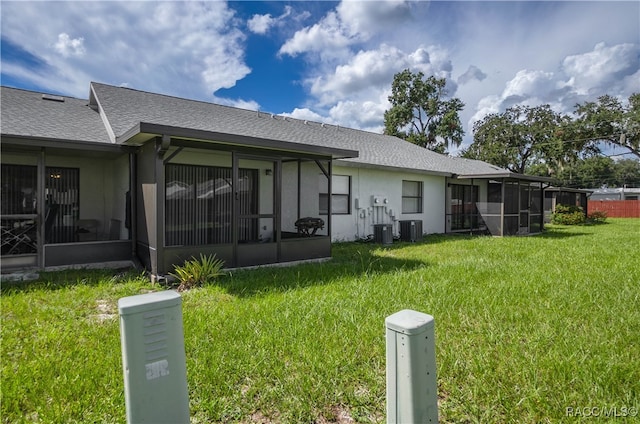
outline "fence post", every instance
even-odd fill
[[[438,423],[437,388],[435,349],[434,321],[433,316],[411,310],[402,310],[386,318],[386,337],[387,423],[404,423],[408,424],[421,423]]]
[[[118,302],[119,309],[127,423],[189,423],[190,417],[181,304],[181,296],[174,291],[164,291],[121,298]]]

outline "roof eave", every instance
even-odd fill
[[[0,137],[3,145],[17,145],[27,147],[32,147],[43,148],[49,147],[71,149],[110,152],[119,152],[123,150],[123,146],[109,143],[83,140],[73,140],[48,137],[44,137],[25,135],[1,134]]]
[[[357,161],[339,160],[338,159],[337,164],[341,166],[350,167],[373,169],[389,170],[401,172],[414,173],[424,174],[445,177],[450,177],[454,175],[451,172],[439,171],[424,169],[410,168],[406,168],[381,164],[377,164],[368,162]]]
[[[116,137],[116,143],[127,145],[142,145],[151,138],[162,135],[177,138],[193,140],[205,143],[215,144],[236,145],[246,147],[252,147],[267,150],[308,153],[313,155],[328,156],[334,159],[358,157],[358,151],[352,150],[310,145],[284,141],[217,132],[156,124],[152,123],[141,122],[136,124],[120,136]]]
[[[510,172],[504,172],[502,173],[488,173],[466,174],[456,174],[454,178],[463,179],[499,179],[503,178],[525,180],[529,181],[542,182],[552,183],[556,181],[556,179],[549,177],[535,176]]]

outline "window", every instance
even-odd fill
[[[332,207],[331,214],[351,214],[351,176],[333,175],[332,178],[332,196],[331,201]],[[319,213],[326,215],[328,212],[328,205],[329,203],[327,177],[323,174],[319,174]]]
[[[464,185],[451,185],[451,230],[464,230],[478,228],[478,213],[476,205],[478,201],[478,186]]]
[[[422,213],[422,207],[423,203],[422,194],[423,193],[422,186],[422,182],[418,181],[408,181],[402,180],[402,213],[408,214],[417,213]]]

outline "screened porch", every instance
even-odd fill
[[[447,194],[447,232],[464,232],[502,236],[536,234],[542,231],[544,222],[543,201],[543,181],[537,181],[535,177],[530,179],[516,178],[491,178],[453,179],[449,180]]]
[[[158,156],[157,146],[160,140],[140,146],[136,161],[136,250],[144,265],[158,276],[172,272],[174,267],[195,256],[214,255],[225,262],[225,267],[241,267],[331,257],[331,215],[321,214],[321,208],[326,208],[330,200],[323,192],[330,187],[332,157],[328,156],[217,145],[213,143],[201,143],[180,139],[171,139],[171,145]]]
[[[1,175],[2,272],[24,268],[44,268],[130,260],[130,246],[126,215],[128,184],[128,160],[126,154],[113,152],[91,155],[58,149],[12,150],[11,146],[3,143]]]

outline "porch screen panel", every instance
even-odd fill
[[[231,230],[232,222],[232,203],[233,199],[232,192],[232,168],[227,168],[217,167],[212,169],[212,177],[214,182],[211,196],[213,199],[213,207],[208,218],[212,225],[211,240],[211,244],[226,244],[232,242]]]
[[[514,235],[518,233],[520,216],[519,209],[520,204],[519,195],[520,193],[518,181],[506,181],[504,189],[505,193],[504,200],[504,214],[503,235]]]
[[[542,229],[543,216],[542,203],[542,198],[543,194],[542,187],[542,183],[531,183],[531,196],[530,219],[530,233],[539,233]]]
[[[259,216],[258,201],[259,197],[258,182],[258,170],[254,169],[239,169],[239,178],[236,190],[238,193],[239,208],[238,212],[240,217],[238,232],[238,240],[241,242],[254,242],[259,240]]]
[[[233,204],[232,177],[232,169],[225,167],[215,167],[169,164],[166,168],[165,242],[167,246],[183,246],[221,244],[231,243],[232,208]],[[256,179],[251,177],[246,180],[241,169],[239,185],[240,214],[245,204],[249,205],[253,203],[245,200],[247,190],[251,191]],[[257,193],[254,201],[257,205]]]
[[[2,215],[29,214],[36,214],[36,198],[37,166],[17,165],[7,165],[3,164],[1,178],[2,183],[1,196],[1,207]]]
[[[37,167],[28,165],[8,165],[2,164],[0,199],[1,213],[2,217],[1,222],[1,255],[35,254],[37,250],[37,232],[35,216],[37,212],[36,196],[37,178]]]
[[[458,230],[469,230],[479,228],[479,223],[477,205],[479,194],[478,186],[464,185],[454,185],[451,185],[451,228],[453,231]]]
[[[45,209],[45,243],[64,243],[77,241],[76,226],[76,222],[79,218],[80,213],[79,206],[79,168],[46,167],[46,174],[45,195],[46,200]]]

